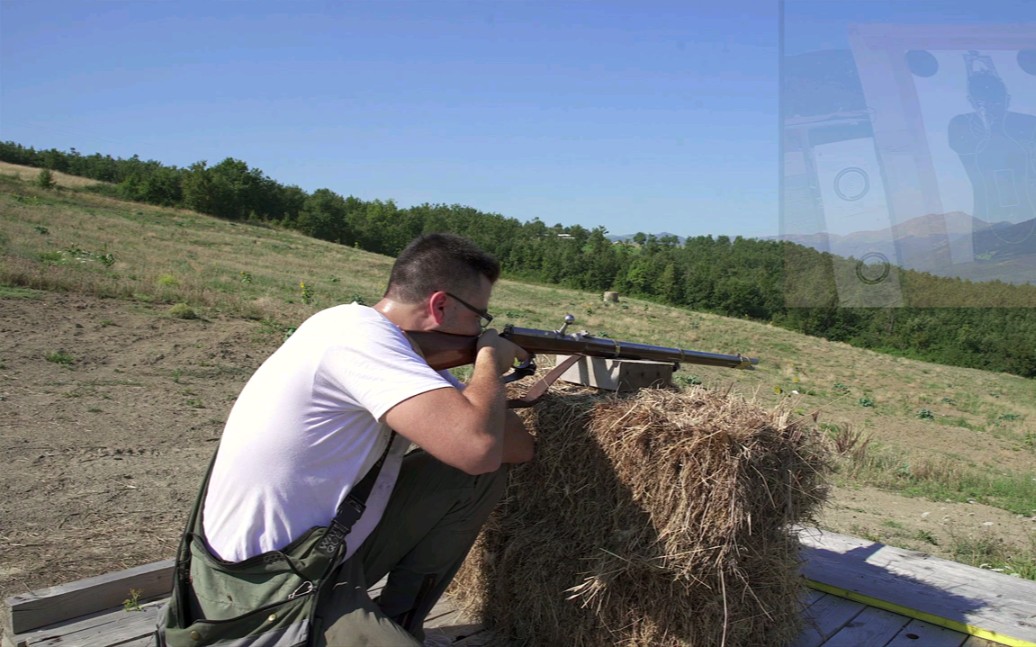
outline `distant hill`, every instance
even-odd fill
[[[890,230],[860,231],[845,235],[822,232],[807,234],[785,234],[777,238],[843,257],[863,258],[868,255],[883,254],[895,265],[937,275],[979,281],[1000,281],[1016,284],[1036,284],[1036,219],[1020,223],[989,223],[958,211],[941,214],[929,214],[897,224]]]
[[[624,242],[632,240],[637,234],[624,234],[622,235],[608,235],[605,237],[613,242]],[[665,237],[676,237],[680,245],[684,244],[686,237],[680,236],[667,232],[660,232],[658,233],[647,234],[653,236],[657,239]]]

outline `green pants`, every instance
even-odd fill
[[[464,560],[482,525],[502,495],[506,484],[506,467],[486,475],[472,476],[444,464],[425,452],[418,450],[407,455],[382,520],[362,546],[342,567],[337,583],[319,603],[317,614],[322,620],[323,641],[317,640],[318,647],[384,647],[421,645],[423,620],[441,596]],[[366,589],[386,575],[388,581],[377,600],[371,600]],[[399,622],[405,622],[411,631],[404,629]]]

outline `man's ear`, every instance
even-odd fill
[[[436,325],[440,325],[445,317],[445,308],[447,296],[445,291],[436,291],[429,296],[427,300],[429,315],[434,320]]]

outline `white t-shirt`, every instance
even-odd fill
[[[459,383],[448,373],[434,371],[412,348],[400,330],[376,310],[353,303],[324,310],[307,319],[275,353],[268,358],[247,383],[231,411],[223,433],[203,510],[204,531],[212,549],[222,560],[239,561],[267,551],[283,548],[312,527],[327,525],[334,516],[339,502],[379,458],[392,434],[379,420],[393,406],[411,397],[434,389],[459,387]],[[367,502],[366,511],[347,537],[348,557],[365,540],[382,516],[409,442],[398,434]]]

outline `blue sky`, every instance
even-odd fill
[[[367,199],[394,199],[401,207],[425,202],[461,204],[523,220],[605,227],[612,233],[652,232],[770,236],[778,234],[779,139],[778,92],[780,9],[776,0],[732,0],[723,2],[470,0],[464,1],[249,2],[0,0],[0,138],[30,146],[153,159],[180,166],[235,156],[278,181],[312,191],[321,187]],[[838,29],[862,3],[896,14],[895,4],[836,1],[797,5],[793,47],[836,46]],[[906,20],[927,19],[927,11],[907,11]],[[1014,16],[1023,5],[1009,2],[1005,15]],[[912,3],[930,9],[935,0]]]
[[[140,157],[183,166],[202,159],[215,163],[228,156],[244,160],[280,182],[370,199],[394,199],[401,207],[424,202],[462,204],[524,220],[605,226],[613,233],[668,230],[677,233],[765,233],[776,226],[777,5],[772,2],[736,0],[720,8],[690,9],[691,3],[469,1],[465,2],[191,2],[3,0],[0,137],[27,145]]]

